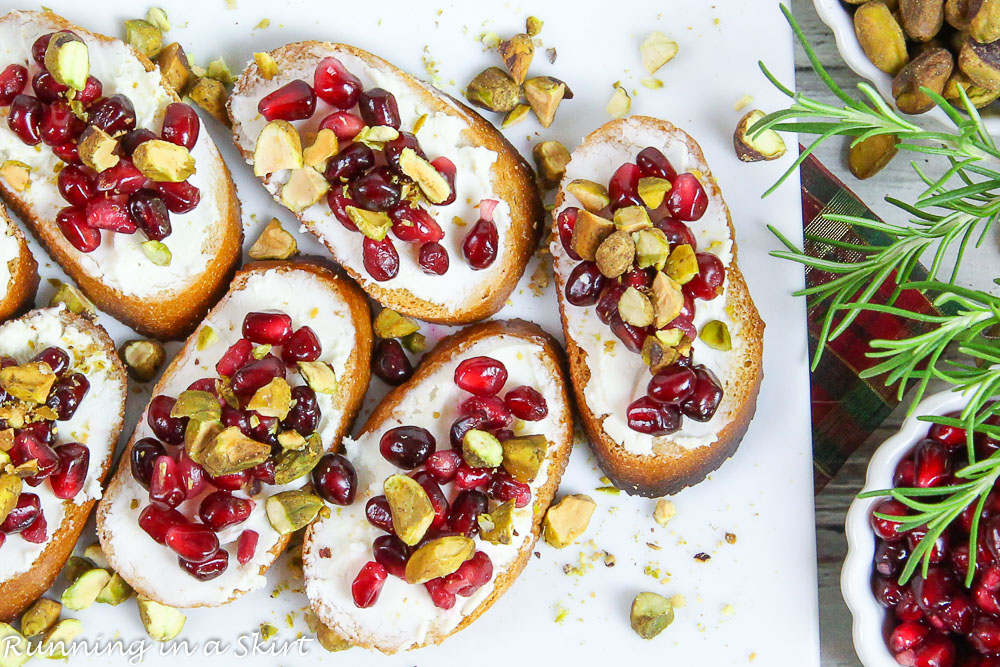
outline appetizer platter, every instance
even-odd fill
[[[803,283],[798,267],[771,258],[770,224],[791,240],[802,239],[797,176],[764,201],[760,196],[794,161],[792,154],[734,141],[734,130],[751,108],[780,109],[781,98],[756,68],[761,59],[785,82],[793,81],[792,38],[778,10],[733,3],[692,7],[678,0],[603,17],[600,47],[580,42],[599,6],[527,8],[497,2],[417,7],[393,1],[352,14],[349,32],[325,19],[329,6],[238,0],[207,4],[165,2],[155,9],[111,1],[97,18],[71,2],[51,2],[46,13],[4,5],[0,98],[13,89],[0,130],[0,193],[12,214],[0,217],[0,247],[9,269],[0,344],[0,380],[32,365],[55,333],[30,334],[39,318],[91,334],[102,352],[83,357],[75,344],[52,389],[78,372],[91,381],[76,418],[106,413],[92,439],[82,502],[96,507],[74,546],[59,531],[33,590],[0,595],[0,621],[12,621],[42,594],[62,608],[31,608],[51,621],[35,638],[45,644],[66,637],[91,648],[70,657],[70,664],[124,664],[139,651],[144,665],[235,660],[248,664],[455,664],[473,652],[484,665],[510,664],[514,650],[537,661],[606,665],[622,654],[689,664],[819,665],[805,305],[789,295]],[[58,510],[42,494],[68,499],[66,465],[55,475],[7,475],[37,486],[51,535]],[[0,556],[37,548],[28,520],[0,543]],[[515,88],[509,103],[492,98],[495,69]],[[75,429],[45,447],[71,458]],[[68,109],[64,138],[52,119]],[[107,456],[119,432],[116,470]],[[69,533],[83,520],[66,511]]]

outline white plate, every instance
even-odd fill
[[[820,17],[833,31],[839,52],[848,66],[858,75],[871,81],[886,100],[892,102],[892,77],[878,69],[868,58],[861,47],[855,34],[852,17],[841,0],[813,0],[816,10]],[[986,126],[992,135],[1000,132],[1000,114],[995,103],[989,107],[989,112],[985,109],[981,110]],[[927,117],[949,126],[954,125],[942,110],[936,107],[922,116],[902,115],[909,118]],[[855,98],[861,94],[849,90]]]
[[[732,105],[748,93],[764,111],[776,110],[786,101],[760,74],[756,62],[762,58],[785,83],[793,84],[792,38],[775,4],[728,0],[716,3],[664,0],[613,12],[602,2],[553,3],[533,9],[545,22],[542,40],[559,51],[554,66],[539,49],[532,71],[566,79],[577,96],[560,108],[555,127],[545,130],[529,119],[506,133],[526,156],[538,138],[558,139],[570,147],[609,118],[604,109],[616,80],[637,91],[631,111],[668,118],[700,141],[733,212],[740,248],[741,266],[766,323],[765,374],[756,417],[737,455],[704,483],[674,497],[679,515],[665,528],[652,521],[653,500],[594,493],[601,476],[585,444],[575,450],[561,490],[592,494],[600,507],[583,542],[559,552],[541,543],[521,578],[483,618],[439,647],[390,658],[357,650],[342,656],[330,656],[315,644],[306,644],[310,662],[392,665],[435,664],[509,665],[512,658],[531,664],[616,664],[626,653],[635,665],[818,665],[818,619],[805,302],[790,295],[804,280],[800,267],[767,256],[778,245],[764,225],[773,224],[794,241],[802,237],[798,177],[766,201],[759,196],[792,161],[796,143],[789,137],[789,154],[777,162],[746,165],[735,158],[730,136],[741,114]],[[454,94],[483,67],[500,63],[495,53],[486,53],[476,37],[486,30],[507,36],[521,30],[531,9],[500,2],[417,3],[389,0],[375,3],[240,1],[229,11],[223,1],[169,3],[163,0],[175,29],[169,34],[202,64],[222,54],[235,72],[257,51],[304,39],[340,40],[365,48],[416,74],[425,76],[424,59],[437,68],[442,86]],[[263,621],[280,627],[279,641],[307,632],[301,615],[307,599],[293,590],[270,594],[288,573],[284,558],[269,576],[269,587],[220,610],[191,610],[182,636],[194,647],[193,664],[207,664],[210,638],[228,643],[230,659]],[[290,224],[292,216],[272,202],[237,155],[226,129],[206,120],[237,181],[250,243],[272,215]],[[629,629],[628,612],[634,594],[646,590],[687,597],[672,626],[654,641],[642,641]],[[115,608],[99,605],[80,613],[88,639],[120,638],[128,644],[145,638],[133,600]],[[54,10],[95,31],[120,35],[122,21],[145,11],[146,4],[104,0],[96,13],[74,0],[46,0]],[[658,73],[666,85],[660,90],[644,89],[637,45],[655,28],[677,39],[681,53]],[[536,298],[528,286],[536,259],[501,317],[523,316],[558,334],[560,329],[553,289]],[[614,553],[618,563],[611,569],[599,561],[583,576],[565,575],[562,567],[598,550]],[[148,386],[130,395],[130,426],[148,398]],[[303,658],[257,656],[239,664],[301,663]],[[159,658],[157,647],[148,651],[144,665],[176,664],[176,658]],[[35,245],[45,278],[62,275]],[[102,319],[119,342],[133,334],[114,321]],[[107,656],[75,657],[72,664],[107,664]],[[323,253],[310,235],[299,235],[304,251]],[[670,578],[662,583],[643,572],[648,567]],[[52,290],[44,279],[39,301],[46,302]],[[269,29],[253,30],[263,17],[271,20]],[[374,380],[371,400],[386,389]],[[712,556],[705,564],[693,558],[702,551]],[[555,623],[558,610],[566,609],[565,620]],[[81,548],[95,538],[85,532]]]

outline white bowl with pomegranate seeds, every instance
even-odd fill
[[[942,541],[943,553],[937,567],[946,568],[940,578],[929,572],[928,581],[940,579],[946,588],[954,587],[931,619],[911,593],[920,583],[916,574],[903,588],[894,583],[915,540],[907,538],[883,540],[874,533],[872,517],[874,511],[892,514],[885,497],[857,498],[850,507],[846,521],[848,550],[841,576],[842,594],[853,616],[853,639],[858,656],[866,667],[887,667],[900,664],[949,666],[969,664],[985,667],[1000,664],[998,660],[962,662],[956,657],[949,660],[950,650],[939,642],[943,635],[953,645],[972,652],[972,644],[964,638],[956,639],[953,629],[971,628],[970,636],[986,632],[1000,641],[1000,569],[997,587],[984,587],[978,576],[972,590],[964,591],[964,554],[968,551],[966,534],[961,525],[968,525],[971,516],[959,517]],[[934,479],[947,476],[962,465],[955,458],[964,458],[965,444],[964,431],[939,427],[931,434],[932,425],[918,418],[924,415],[948,415],[961,410],[968,400],[962,393],[945,391],[925,397],[896,433],[879,447],[870,461],[863,493],[898,486],[938,486]],[[931,626],[939,623],[946,631],[942,636]],[[982,606],[995,608],[993,613],[984,612]],[[922,636],[921,641],[914,646],[905,646]],[[883,606],[897,600],[894,609]],[[930,660],[930,653],[936,654],[936,662]],[[896,630],[906,619],[911,622]],[[889,648],[894,640],[896,650]],[[935,470],[944,461],[943,469]]]

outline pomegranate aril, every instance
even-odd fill
[[[913,487],[915,482],[915,466],[912,457],[903,458],[898,464],[894,472],[893,482],[893,486],[899,488],[906,488]]]
[[[690,228],[685,224],[673,218],[668,217],[660,220],[655,223],[655,227],[663,231],[671,247],[682,245],[687,245],[691,246],[692,250],[697,250],[697,243],[696,238]]]
[[[218,532],[226,528],[246,521],[249,517],[254,505],[253,501],[235,496],[225,491],[216,491],[207,495],[202,501],[199,508],[199,516],[204,524],[214,531]]]
[[[497,394],[503,387],[507,381],[508,373],[503,363],[490,357],[484,356],[479,356],[463,360],[457,367],[454,374],[454,382],[459,388],[479,396],[492,396]]]
[[[126,209],[131,219],[148,239],[159,241],[170,235],[172,230],[167,207],[161,198],[154,192],[150,190],[140,190],[129,196],[126,205]]]
[[[459,413],[463,416],[480,414],[484,417],[482,426],[489,430],[493,430],[509,426],[513,420],[513,416],[504,403],[498,396],[473,396],[462,402],[459,406]]]
[[[333,504],[344,506],[352,504],[355,498],[358,482],[354,467],[348,459],[341,454],[327,453],[321,458],[311,472],[311,478],[316,491],[324,500]]]
[[[395,97],[391,92],[381,88],[372,88],[361,93],[358,100],[358,106],[362,119],[370,126],[389,126],[399,130],[401,121]]]
[[[485,426],[487,419],[486,415],[482,413],[476,413],[461,417],[454,422],[450,429],[450,441],[453,449],[460,452],[463,446],[463,441],[465,433],[472,429],[479,429]]]
[[[477,551],[472,558],[466,561],[454,572],[444,577],[443,586],[445,591],[465,597],[469,597],[477,590],[490,581],[493,574],[493,565],[486,552]]]
[[[230,377],[234,375],[236,371],[243,367],[251,357],[253,345],[247,338],[241,338],[230,346],[217,363],[215,367],[217,372],[221,376]]]
[[[676,178],[677,173],[668,160],[661,151],[654,147],[650,146],[642,150],[637,154],[636,163],[642,175],[643,176],[661,178],[672,182]]]
[[[200,119],[192,107],[184,103],[172,103],[166,107],[161,131],[161,135],[164,140],[185,147],[190,151],[195,147],[200,131]]]
[[[524,385],[511,390],[505,395],[504,402],[506,407],[516,418],[528,421],[538,421],[546,417],[548,413],[546,400],[542,394],[532,387]]]
[[[444,578],[437,578],[426,582],[424,585],[432,600],[432,603],[438,608],[446,610],[451,609],[454,605],[456,601],[456,595],[445,590],[444,585]]]
[[[351,180],[348,189],[350,196],[363,208],[370,211],[388,211],[399,204],[401,196],[401,187],[391,179],[391,173],[386,166],[373,168],[361,175]]]
[[[633,287],[638,290],[643,291],[651,287],[653,279],[653,272],[649,269],[643,269],[635,268],[622,275],[622,283],[624,287]]]
[[[608,188],[610,203],[612,210],[624,207],[644,204],[638,193],[639,180],[642,175],[638,165],[631,163],[625,163],[618,168],[611,177]]]
[[[445,200],[435,205],[440,206],[446,206],[454,203],[457,196],[455,185],[457,174],[457,168],[451,160],[443,156],[441,156],[431,161],[432,166],[442,175],[449,184],[450,192],[449,196]]]
[[[430,528],[442,528],[448,522],[449,504],[442,490],[432,475],[426,471],[422,470],[413,474],[412,478],[419,483],[426,493],[434,510],[435,516]]]
[[[916,575],[913,580],[911,586],[917,601],[921,608],[926,611],[939,611],[945,608],[951,601],[957,591],[957,582],[955,576],[948,568],[938,565],[933,565],[928,568],[927,577]]]
[[[439,484],[443,484],[453,481],[458,469],[462,462],[462,457],[456,450],[440,450],[431,454],[428,458],[425,465],[425,469]]]
[[[605,281],[604,285],[597,300],[595,311],[602,323],[609,324],[616,316],[620,319],[618,311],[618,304],[622,295],[626,288],[619,281]]]
[[[184,443],[184,433],[187,423],[187,419],[170,417],[170,413],[177,399],[164,395],[160,395],[153,398],[149,406],[147,414],[147,422],[156,437],[168,444],[179,445]]]
[[[413,368],[399,341],[394,339],[384,339],[377,342],[372,359],[372,372],[385,382],[393,386],[400,385],[412,376]]]
[[[220,548],[205,560],[201,562],[192,562],[181,557],[178,558],[179,565],[192,576],[201,581],[209,581],[223,574],[228,568],[229,554],[226,549]]]
[[[594,262],[585,261],[575,266],[571,272],[566,282],[565,293],[567,301],[574,306],[582,307],[594,305],[598,302],[606,280]]]
[[[236,394],[248,397],[275,378],[285,378],[285,363],[271,353],[262,358],[250,361],[234,373],[231,379],[230,386]]]
[[[403,242],[425,244],[439,241],[445,236],[440,226],[428,212],[404,202],[392,208],[389,212],[389,216],[393,223],[392,230],[394,235]]]
[[[455,487],[462,490],[470,490],[485,487],[489,484],[492,479],[493,473],[492,469],[486,468],[473,468],[464,463],[457,469],[454,481]]]
[[[39,509],[39,513],[35,521],[29,526],[23,529],[20,533],[21,537],[29,543],[38,544],[44,543],[48,539],[47,526],[47,522],[43,511]]]
[[[330,56],[324,58],[318,63],[314,72],[314,89],[317,96],[329,104],[340,109],[350,109],[356,105],[363,89],[360,79],[351,73],[337,58]]]
[[[936,423],[931,425],[928,433],[928,437],[950,447],[956,447],[965,444],[966,440],[966,430],[961,428]]]
[[[70,362],[70,358],[67,352],[61,348],[52,346],[46,348],[34,356],[31,361],[34,362],[42,362],[49,366],[52,371],[57,375],[62,374],[68,367]]]
[[[903,596],[903,589],[895,579],[875,575],[873,583],[873,589],[877,602],[882,606],[888,608],[894,607],[899,603]]]
[[[22,492],[17,499],[16,505],[10,512],[0,525],[0,532],[9,534],[20,532],[30,527],[41,515],[40,498],[35,494]]]
[[[372,550],[375,561],[384,567],[387,573],[405,580],[405,568],[410,556],[409,547],[394,535],[384,535],[378,537],[373,541]]]
[[[209,527],[197,524],[170,525],[165,534],[165,543],[183,559],[192,563],[202,563],[213,557],[220,547],[218,538]]]
[[[245,316],[242,326],[243,337],[254,343],[260,344],[283,345],[291,336],[293,332],[291,318],[287,314],[279,312],[250,312]]]
[[[405,148],[410,148],[419,156],[426,159],[426,155],[421,148],[415,135],[409,132],[400,132],[398,137],[392,141],[386,142],[383,148],[383,154],[389,167],[398,174],[405,175],[399,165],[399,157]]]
[[[561,243],[568,256],[575,261],[581,260],[581,258],[572,247],[572,236],[576,221],[579,209],[575,207],[567,207],[560,212],[556,218],[556,225]]]
[[[931,630],[921,621],[907,621],[897,626],[892,632],[888,641],[890,650],[896,653],[912,648],[919,644]]]
[[[691,396],[695,389],[697,381],[696,373],[692,369],[674,364],[657,372],[650,380],[647,386],[647,392],[650,398],[660,403],[669,404],[678,404]]]
[[[972,630],[974,621],[977,614],[970,598],[963,594],[956,594],[950,605],[938,614],[947,629],[958,634],[967,634]]]
[[[186,181],[181,182],[155,182],[154,186],[170,212],[176,214],[183,214],[192,211],[200,203],[200,189]]]
[[[950,456],[947,446],[932,440],[924,440],[917,445],[914,455],[915,475],[915,486],[922,488],[928,488],[942,485],[950,479],[952,469]]]
[[[32,89],[36,97],[44,104],[50,104],[58,100],[62,95],[68,91],[68,86],[58,83],[52,75],[47,70],[41,70],[32,77]]]
[[[1000,653],[1000,620],[987,616],[980,616],[974,620],[969,637],[970,642],[975,650],[984,655],[991,655]]]
[[[278,446],[277,435],[278,420],[276,416],[262,415],[259,412],[249,411],[249,414],[256,417],[257,425],[250,427],[250,437],[255,440],[266,443],[274,447]]]
[[[878,503],[874,508],[870,520],[873,531],[879,538],[891,542],[905,538],[905,534],[899,531],[899,522],[881,518],[876,516],[876,513],[891,516],[905,517],[908,513],[905,505],[894,499],[887,499]]]
[[[41,124],[43,109],[41,102],[33,96],[21,94],[16,96],[11,103],[8,118],[8,126],[18,137],[24,143],[28,145],[38,145],[41,141]]]
[[[418,262],[423,272],[429,275],[443,275],[448,271],[450,264],[450,259],[446,249],[441,244],[434,242],[421,244],[418,254]]]
[[[210,483],[220,489],[232,491],[240,490],[247,485],[249,477],[249,471],[240,471],[240,472],[217,476],[210,476]]]
[[[80,125],[81,121],[76,117],[65,100],[59,99],[47,106],[43,111],[40,126],[40,132],[42,140],[46,145],[60,145],[77,136],[82,129]]]
[[[147,141],[157,139],[157,135],[150,130],[143,128],[138,128],[122,136],[119,141],[119,145],[123,153],[128,156],[132,156],[137,147]]]
[[[143,487],[148,490],[150,485],[153,471],[153,464],[158,457],[167,454],[163,444],[154,438],[144,438],[133,444],[130,454],[130,467],[133,478]]]
[[[351,587],[353,600],[358,608],[368,608],[375,604],[383,587],[388,574],[386,568],[376,561],[370,561],[364,565],[354,580]]]
[[[32,477],[38,481],[46,478],[56,471],[59,465],[59,458],[54,449],[31,433],[21,430],[15,435],[12,448],[8,452],[11,463],[17,467],[30,461],[35,461],[37,465],[37,471]]]
[[[77,91],[74,99],[82,104],[86,107],[88,107],[101,97],[103,93],[103,85],[97,78],[91,75],[86,80],[83,90]]]
[[[488,268],[497,258],[499,242],[498,233],[495,223],[489,220],[480,219],[464,239],[462,246],[464,256],[471,267],[475,270],[482,270]]]
[[[713,372],[707,368],[699,365],[693,368],[695,379],[694,387],[691,393],[680,404],[680,408],[685,416],[699,422],[707,422],[714,416],[721,402],[723,395],[721,384]]]
[[[377,281],[382,282],[393,278],[398,274],[400,262],[399,256],[391,239],[386,237],[380,241],[376,241],[366,236],[363,241],[363,265],[371,277]]]
[[[646,339],[652,332],[651,327],[638,327],[628,323],[623,320],[617,312],[610,319],[609,325],[613,333],[618,337],[628,350],[636,353],[640,352]]]
[[[81,162],[79,156],[77,145],[75,141],[70,141],[63,144],[50,147],[55,156],[67,164],[80,164]]]
[[[692,173],[682,173],[673,180],[673,185],[666,199],[666,204],[672,215],[680,221],[697,221],[703,216],[708,205],[708,197],[703,186]]]
[[[337,137],[339,141],[346,142],[351,140],[360,133],[365,126],[364,120],[354,114],[344,111],[337,111],[325,117],[319,124],[319,129],[329,129],[333,131]]]
[[[89,390],[90,384],[86,377],[80,373],[73,373],[64,374],[53,384],[45,404],[56,412],[58,421],[65,421],[71,419]]]
[[[259,535],[256,531],[247,529],[243,531],[237,541],[237,560],[239,564],[244,565],[250,561],[254,557],[259,539]]]
[[[111,194],[130,195],[138,191],[146,184],[147,178],[128,158],[122,158],[116,165],[98,173],[94,181],[95,187],[98,192],[106,192]]]
[[[309,84],[300,79],[296,79],[275,90],[262,98],[258,104],[258,111],[269,122],[275,120],[295,121],[310,118],[315,111],[316,103],[316,96]]]
[[[60,172],[57,178],[57,184],[60,194],[73,207],[85,207],[87,203],[96,193],[96,189],[92,172],[83,166],[75,165],[67,165]]]
[[[725,267],[717,256],[711,253],[696,253],[700,273],[684,285],[684,291],[699,299],[711,300],[720,295],[725,278]]]
[[[95,103],[89,111],[89,123],[112,135],[128,132],[134,129],[136,125],[136,115],[133,104],[129,98],[120,94],[115,94],[99,102]]]
[[[317,361],[322,351],[321,344],[317,335],[309,326],[303,326],[293,332],[284,344],[281,353],[283,361],[288,364],[293,364],[300,361]]]
[[[373,525],[389,533],[393,533],[394,531],[390,507],[388,503],[387,498],[383,495],[373,497],[367,501],[365,511],[367,520]]]
[[[190,499],[196,497],[208,486],[208,473],[197,463],[191,458],[187,451],[181,448],[178,454],[177,465],[179,479],[181,488],[185,491],[185,498]]]
[[[483,513],[488,511],[489,502],[486,494],[478,490],[467,489],[460,492],[452,503],[448,518],[448,527],[452,530],[467,537],[472,537],[479,533],[478,516]]]
[[[49,480],[55,496],[61,499],[72,499],[82,490],[85,484],[90,460],[90,453],[87,447],[79,443],[72,442],[61,445],[54,449],[59,461],[58,469],[50,476]]]
[[[282,428],[288,430],[293,430],[304,436],[308,436],[317,430],[321,414],[315,392],[305,384],[291,388],[291,394],[294,404],[281,424]]]
[[[655,436],[669,435],[679,430],[681,423],[680,413],[675,406],[660,404],[647,396],[643,396],[630,404],[626,411],[626,415],[629,428],[640,433]]]
[[[435,449],[436,443],[434,438],[429,431],[421,427],[415,426],[401,426],[390,429],[383,434],[380,440],[380,452],[387,461],[400,468],[410,470],[421,466]]]
[[[878,540],[874,558],[874,568],[880,574],[887,577],[891,577],[899,574],[903,567],[910,553],[908,546],[903,542],[886,542],[882,540]]]
[[[0,107],[10,106],[15,97],[23,92],[28,80],[28,70],[23,65],[17,64],[9,64],[0,74]]]
[[[489,486],[488,493],[489,496],[501,502],[514,501],[517,508],[528,506],[531,501],[531,490],[529,485],[515,480],[504,470],[500,470],[495,473]]]
[[[165,544],[167,530],[171,527],[188,523],[187,519],[175,509],[156,503],[152,503],[142,510],[139,517],[139,525],[150,537],[160,544]]]
[[[375,156],[373,150],[363,143],[351,143],[340,151],[329,160],[325,173],[325,177],[331,184],[335,186],[342,182],[350,180],[371,168],[375,166]]]
[[[119,196],[103,193],[96,196],[89,201],[86,208],[86,224],[93,228],[104,229],[118,233],[133,234],[138,227],[129,214],[126,205],[126,198]]]
[[[152,500],[174,508],[180,505],[187,496],[180,479],[176,461],[168,455],[158,457],[153,463],[152,474],[150,483],[149,494]]]
[[[31,49],[31,55],[34,62],[40,66],[44,67],[44,58],[50,39],[56,33],[44,33],[33,42]]]

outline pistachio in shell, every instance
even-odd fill
[[[514,531],[514,515],[515,505],[514,501],[506,501],[496,507],[488,513],[482,513],[477,518],[477,523],[479,527],[480,537],[488,543],[508,545],[512,543]]]
[[[945,48],[931,48],[921,53],[901,69],[893,79],[892,90],[897,107],[905,113],[916,114],[924,113],[935,106],[934,101],[921,89],[926,88],[936,93],[941,94],[954,68],[954,56]]]
[[[534,55],[534,45],[530,35],[523,33],[519,33],[507,40],[501,42],[498,46],[499,55],[516,83],[520,84],[524,82],[527,73]]]
[[[904,32],[890,10],[882,0],[870,0],[858,8],[854,15],[854,26],[859,43],[869,59],[877,68],[891,75],[895,75],[909,60]]]
[[[902,27],[907,37],[918,42],[927,42],[936,36],[940,31],[944,22],[944,0],[899,0],[899,10]]]
[[[955,69],[945,86],[942,96],[952,104],[963,108],[965,104],[959,91],[964,91],[970,103],[977,109],[985,107],[1000,98],[1000,89],[990,90],[974,84],[960,69]]]
[[[475,544],[472,539],[464,536],[447,536],[429,541],[414,552],[407,563],[405,573],[407,582],[414,584],[421,584],[437,578],[446,576],[454,572],[466,561],[472,558],[475,552]]]
[[[525,97],[535,114],[540,124],[544,127],[549,127],[552,123],[559,105],[566,95],[566,84],[552,77],[544,76],[539,76],[524,81],[523,88]]]
[[[405,544],[412,546],[420,542],[434,519],[435,512],[427,493],[417,481],[405,475],[395,474],[386,479],[384,486],[384,492],[390,507],[394,531]]]
[[[959,52],[958,63],[961,70],[972,82],[989,90],[1000,90],[1000,40],[985,44],[980,43],[969,37],[964,43]]]
[[[631,269],[634,261],[636,250],[631,234],[624,231],[618,230],[609,235],[599,246],[595,255],[596,264],[603,275],[609,278],[616,278]]]
[[[780,135],[774,129],[767,129],[761,132],[751,133],[750,128],[766,115],[760,110],[752,110],[741,118],[734,132],[734,146],[737,157],[745,162],[767,161],[777,159],[784,155],[786,151],[786,146]]]
[[[880,171],[891,161],[898,151],[897,147],[898,137],[893,134],[884,134],[870,137],[859,142],[852,143],[849,148],[848,157],[848,165],[851,172],[857,179],[866,179],[872,177]]]
[[[516,480],[523,483],[530,483],[534,481],[545,460],[548,445],[548,441],[544,435],[536,434],[510,438],[502,442],[503,457],[502,462],[504,469]]]
[[[294,532],[306,526],[314,520],[324,505],[323,501],[319,496],[303,490],[294,490],[279,493],[269,497],[265,503],[265,509],[269,522],[278,533],[284,535]]]
[[[571,245],[575,252],[582,258],[589,261],[594,261],[597,250],[605,239],[615,231],[615,225],[612,221],[594,214],[586,210],[580,210],[571,237]]]
[[[275,484],[280,485],[287,484],[311,472],[322,456],[323,452],[322,442],[318,434],[314,433],[305,439],[305,445],[302,449],[296,450],[287,449],[278,454],[276,458],[275,475]]]
[[[502,69],[494,66],[486,69],[479,73],[468,85],[466,91],[466,98],[474,105],[487,110],[497,112],[509,112],[521,101],[521,94],[518,83]]]
[[[674,621],[674,612],[672,604],[668,598],[652,592],[643,592],[636,595],[631,606],[630,617],[630,624],[633,630],[643,639],[652,639],[658,635]]]
[[[571,158],[569,152],[563,144],[554,140],[540,142],[535,145],[532,152],[538,175],[547,187],[553,187],[557,185],[565,174],[566,166]]]

